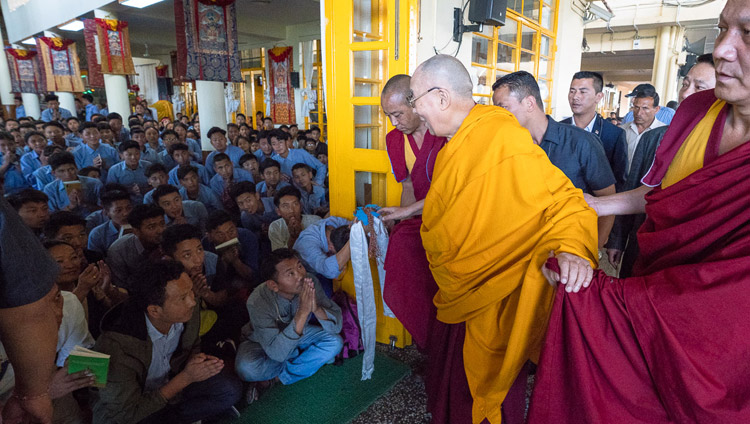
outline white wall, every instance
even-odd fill
[[[552,117],[559,120],[572,115],[567,96],[572,75],[581,70],[582,41],[584,30],[582,18],[572,10],[570,0],[561,0],[559,4],[556,46],[552,93],[550,108]]]
[[[11,12],[8,6],[8,0],[1,0],[0,4],[8,36],[8,42],[17,43],[31,36],[59,25],[107,4],[113,0],[31,0]]]

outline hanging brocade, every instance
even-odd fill
[[[97,26],[97,30],[100,64],[102,74],[134,75],[135,71],[131,53],[129,38],[128,23],[123,21],[116,20],[95,18]]]
[[[269,87],[271,111],[271,117],[274,123],[281,124],[295,124],[296,120],[293,88],[291,84],[292,60],[293,47],[278,47],[268,50],[268,58],[267,65],[269,68]]]
[[[99,61],[99,52],[97,42],[97,25],[95,20],[91,19],[83,19],[84,27],[83,33],[85,42],[87,60],[88,74],[88,85],[93,88],[104,88],[104,80]]]
[[[74,40],[46,37],[38,37],[36,40],[38,53],[41,57],[42,74],[44,78],[44,82],[42,85],[45,91],[72,92],[82,92],[84,88],[79,66],[79,63]]]
[[[236,20],[236,7],[233,0],[175,0],[175,18],[177,49],[177,72],[174,79],[191,81],[198,80],[224,82],[242,82],[238,48],[238,38]]]
[[[11,91],[17,93],[33,93],[37,94],[45,92],[40,78],[41,72],[39,62],[39,58],[36,51],[22,49],[6,48],[5,51],[7,57],[11,79]]]

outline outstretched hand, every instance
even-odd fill
[[[557,259],[559,267],[559,272],[552,271],[544,265],[542,265],[542,273],[550,284],[555,286],[558,281],[565,286],[565,291],[577,293],[583,287],[588,287],[593,277],[593,269],[587,259],[568,253],[562,252],[556,255],[551,251],[549,257],[553,257]]]

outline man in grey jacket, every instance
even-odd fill
[[[281,383],[287,385],[311,376],[327,363],[331,363],[342,348],[342,340],[339,335],[342,325],[342,314],[340,308],[325,295],[320,284],[309,275],[295,252],[288,249],[276,249],[261,266],[262,275],[266,281],[255,289],[247,301],[247,306],[250,318],[250,333],[246,341],[242,342],[237,352],[236,369],[241,378],[247,381],[265,381],[278,378]],[[311,322],[313,314],[317,322]]]

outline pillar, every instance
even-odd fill
[[[226,129],[227,124],[224,87],[224,82],[204,81],[196,80],[197,102],[201,134],[200,135],[202,147],[203,151],[209,151],[214,150],[206,134],[210,128],[215,127]]]
[[[39,95],[32,93],[21,93],[21,95],[26,115],[26,116],[31,117],[37,120],[41,118],[41,111],[39,99]]]
[[[76,116],[76,110],[75,97],[73,93],[67,92],[55,92],[54,94],[58,96],[60,105],[60,107],[66,109],[74,116]]]
[[[660,96],[664,96],[666,92],[668,67],[668,63],[671,56],[672,45],[670,47],[670,38],[674,35],[672,34],[673,28],[670,26],[664,26],[659,29],[655,50],[655,59],[653,68],[652,83]]]
[[[664,105],[671,100],[677,100],[678,94],[678,84],[679,80],[678,75],[679,67],[678,63],[685,33],[684,27],[674,27],[674,35],[670,49],[670,60],[668,65],[666,87],[666,91],[662,96],[664,100],[662,103]]]
[[[123,119],[123,125],[128,126],[128,117],[131,113],[130,103],[126,78],[125,75],[103,74],[106,96],[107,106],[109,113],[117,113],[121,115]],[[110,12],[105,11],[95,8],[94,13],[95,18],[108,19],[117,19],[116,15]]]
[[[9,114],[11,109],[10,106],[14,104],[14,96],[11,90],[11,81],[9,68],[6,56],[4,52],[0,52],[0,100],[3,106],[5,112],[5,116],[10,116]],[[0,31],[0,46],[4,44],[2,33]],[[14,114],[11,118],[15,118]]]

